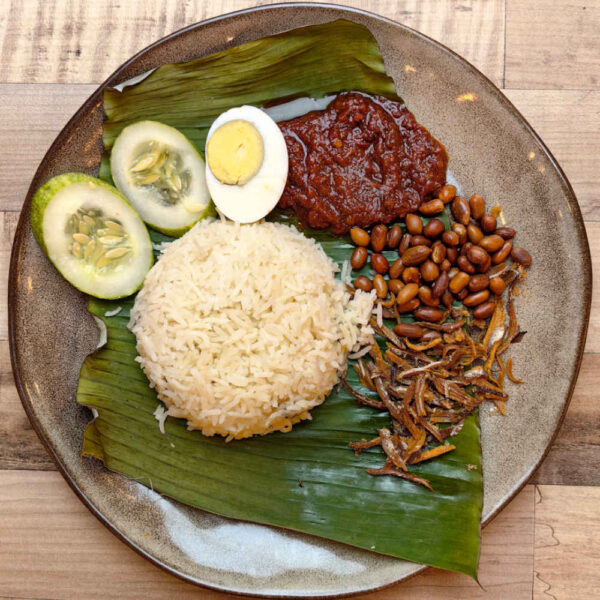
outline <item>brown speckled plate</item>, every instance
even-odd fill
[[[162,64],[183,61],[291,28],[345,18],[367,25],[378,41],[388,70],[412,112],[445,144],[450,155],[450,172],[466,194],[476,191],[492,203],[501,205],[508,222],[519,229],[519,243],[530,250],[535,260],[518,301],[520,323],[529,333],[511,351],[526,386],[508,386],[511,398],[505,418],[483,411],[484,523],[489,522],[519,490],[542,461],[560,425],[574,386],[584,347],[591,298],[591,262],[579,206],[564,174],[536,134],[500,91],[468,63],[438,43],[398,23],[356,10],[316,4],[290,4],[252,9],[212,19],[177,32],[147,48],[118,69],[78,111],[57,138],[38,169],[26,199],[15,238],[10,268],[9,317],[11,355],[17,388],[32,423],[68,482],[84,503],[114,533],[154,563],[191,582],[239,593],[275,596],[323,596],[346,595],[379,588],[419,572],[421,566],[296,533],[225,519],[183,506],[104,468],[98,461],[80,458],[81,437],[91,413],[73,401],[80,365],[97,343],[97,328],[85,308],[86,299],[61,278],[37,246],[30,231],[29,205],[32,192],[48,178],[68,170],[97,174],[101,150],[102,90]]]

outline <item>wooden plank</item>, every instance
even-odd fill
[[[549,453],[532,481],[543,484],[568,485],[600,485],[600,404],[597,400],[600,383],[600,354],[585,354],[580,373],[571,404],[559,433]]]
[[[18,219],[18,213],[8,213],[0,212],[0,230],[1,234],[0,239],[0,341],[8,339],[7,326],[7,306],[8,284],[8,276],[10,256],[13,239]]]
[[[83,102],[94,90],[96,86],[82,85],[68,85],[0,84],[0,164],[11,166],[3,170],[0,191],[0,211],[20,210],[31,181],[39,163],[58,133]]]
[[[2,341],[0,345],[0,406],[2,410],[2,417],[0,421],[0,469],[21,469],[54,470],[55,466],[31,425],[22,406],[15,387],[10,363],[8,342]]]
[[[143,2],[118,2],[111,0],[61,2],[57,0],[11,0],[0,3],[0,78],[0,82],[59,83],[86,83],[102,81],[124,61],[147,45],[177,29],[213,16],[269,2],[246,0],[226,0],[177,2],[173,0],[147,0]],[[498,84],[502,79],[504,54],[504,0],[464,0],[458,3],[454,0],[412,0],[400,3],[395,0],[333,0],[337,3],[364,9],[402,22],[438,39],[473,62]]]
[[[109,533],[81,504],[58,473],[23,471],[0,471],[0,595],[39,598],[52,594],[52,598],[63,599],[93,597],[97,599],[120,598],[145,599],[172,597],[183,598],[224,598],[222,594],[196,588],[180,581],[148,563]],[[431,570],[403,584],[396,585],[380,592],[362,596],[363,599],[382,600],[401,597],[410,600],[447,600],[473,598],[488,600],[506,598],[517,600],[531,599],[533,558],[533,488],[529,485],[484,532],[480,571],[480,579],[484,590],[466,576]]]
[[[600,91],[548,90],[505,90],[506,95],[512,101],[538,133],[563,168],[573,187],[586,220],[600,220],[600,197],[598,193],[600,186],[600,171],[597,165],[597,158],[600,154]]]
[[[586,352],[600,353],[600,270],[598,266],[600,263],[600,222],[587,222],[586,227],[592,260],[593,267],[593,287],[591,312],[589,325],[586,346]]]
[[[534,600],[562,599],[575,600],[586,600],[600,597],[600,522],[598,518],[598,506],[600,506],[600,487],[538,486],[535,510],[535,563]]]
[[[364,5],[365,9],[385,16],[419,31],[440,42],[456,52],[479,69],[498,86],[502,85],[504,73],[504,23],[505,13],[503,0],[469,0],[458,2],[451,0],[409,0],[402,2],[391,0],[367,2],[349,2],[345,0],[335,0],[335,3],[346,5]]]
[[[545,89],[598,89],[600,84],[600,39],[598,35],[598,23],[600,19],[600,3],[585,0],[506,0],[506,67],[505,88]]]

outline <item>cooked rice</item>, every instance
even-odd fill
[[[318,244],[291,227],[270,223],[243,225],[220,221],[202,221],[183,237],[169,245],[148,275],[131,312],[130,328],[137,337],[138,361],[171,416],[188,419],[188,428],[201,430],[204,435],[217,434],[237,439],[276,431],[289,431],[294,423],[310,417],[309,410],[323,402],[345,369],[348,353],[358,351],[373,338],[368,323],[375,295],[359,292],[352,301],[342,283],[334,279],[337,267]]]

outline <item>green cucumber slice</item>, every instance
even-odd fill
[[[31,207],[31,222],[34,235],[44,252],[64,278],[81,291],[97,298],[114,299],[128,296],[140,288],[153,262],[152,247],[148,231],[139,216],[124,197],[112,186],[94,177],[80,173],[68,173],[54,177],[39,188],[33,197]]]
[[[115,141],[110,156],[111,175],[116,186],[128,199],[149,226],[167,235],[180,236],[199,220],[210,214],[210,197],[206,182],[204,160],[192,143],[177,129],[156,121],[140,121],[124,128]]]

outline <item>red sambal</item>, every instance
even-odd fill
[[[422,203],[445,183],[448,158],[444,146],[428,132],[402,103],[382,97],[374,97],[355,92],[339,94],[324,111],[316,111],[279,124],[286,140],[289,156],[289,172],[287,184],[279,203],[280,208],[292,208],[302,222],[314,229],[328,229],[337,234],[346,233],[352,226],[367,227],[375,223],[388,223],[418,209]]]

